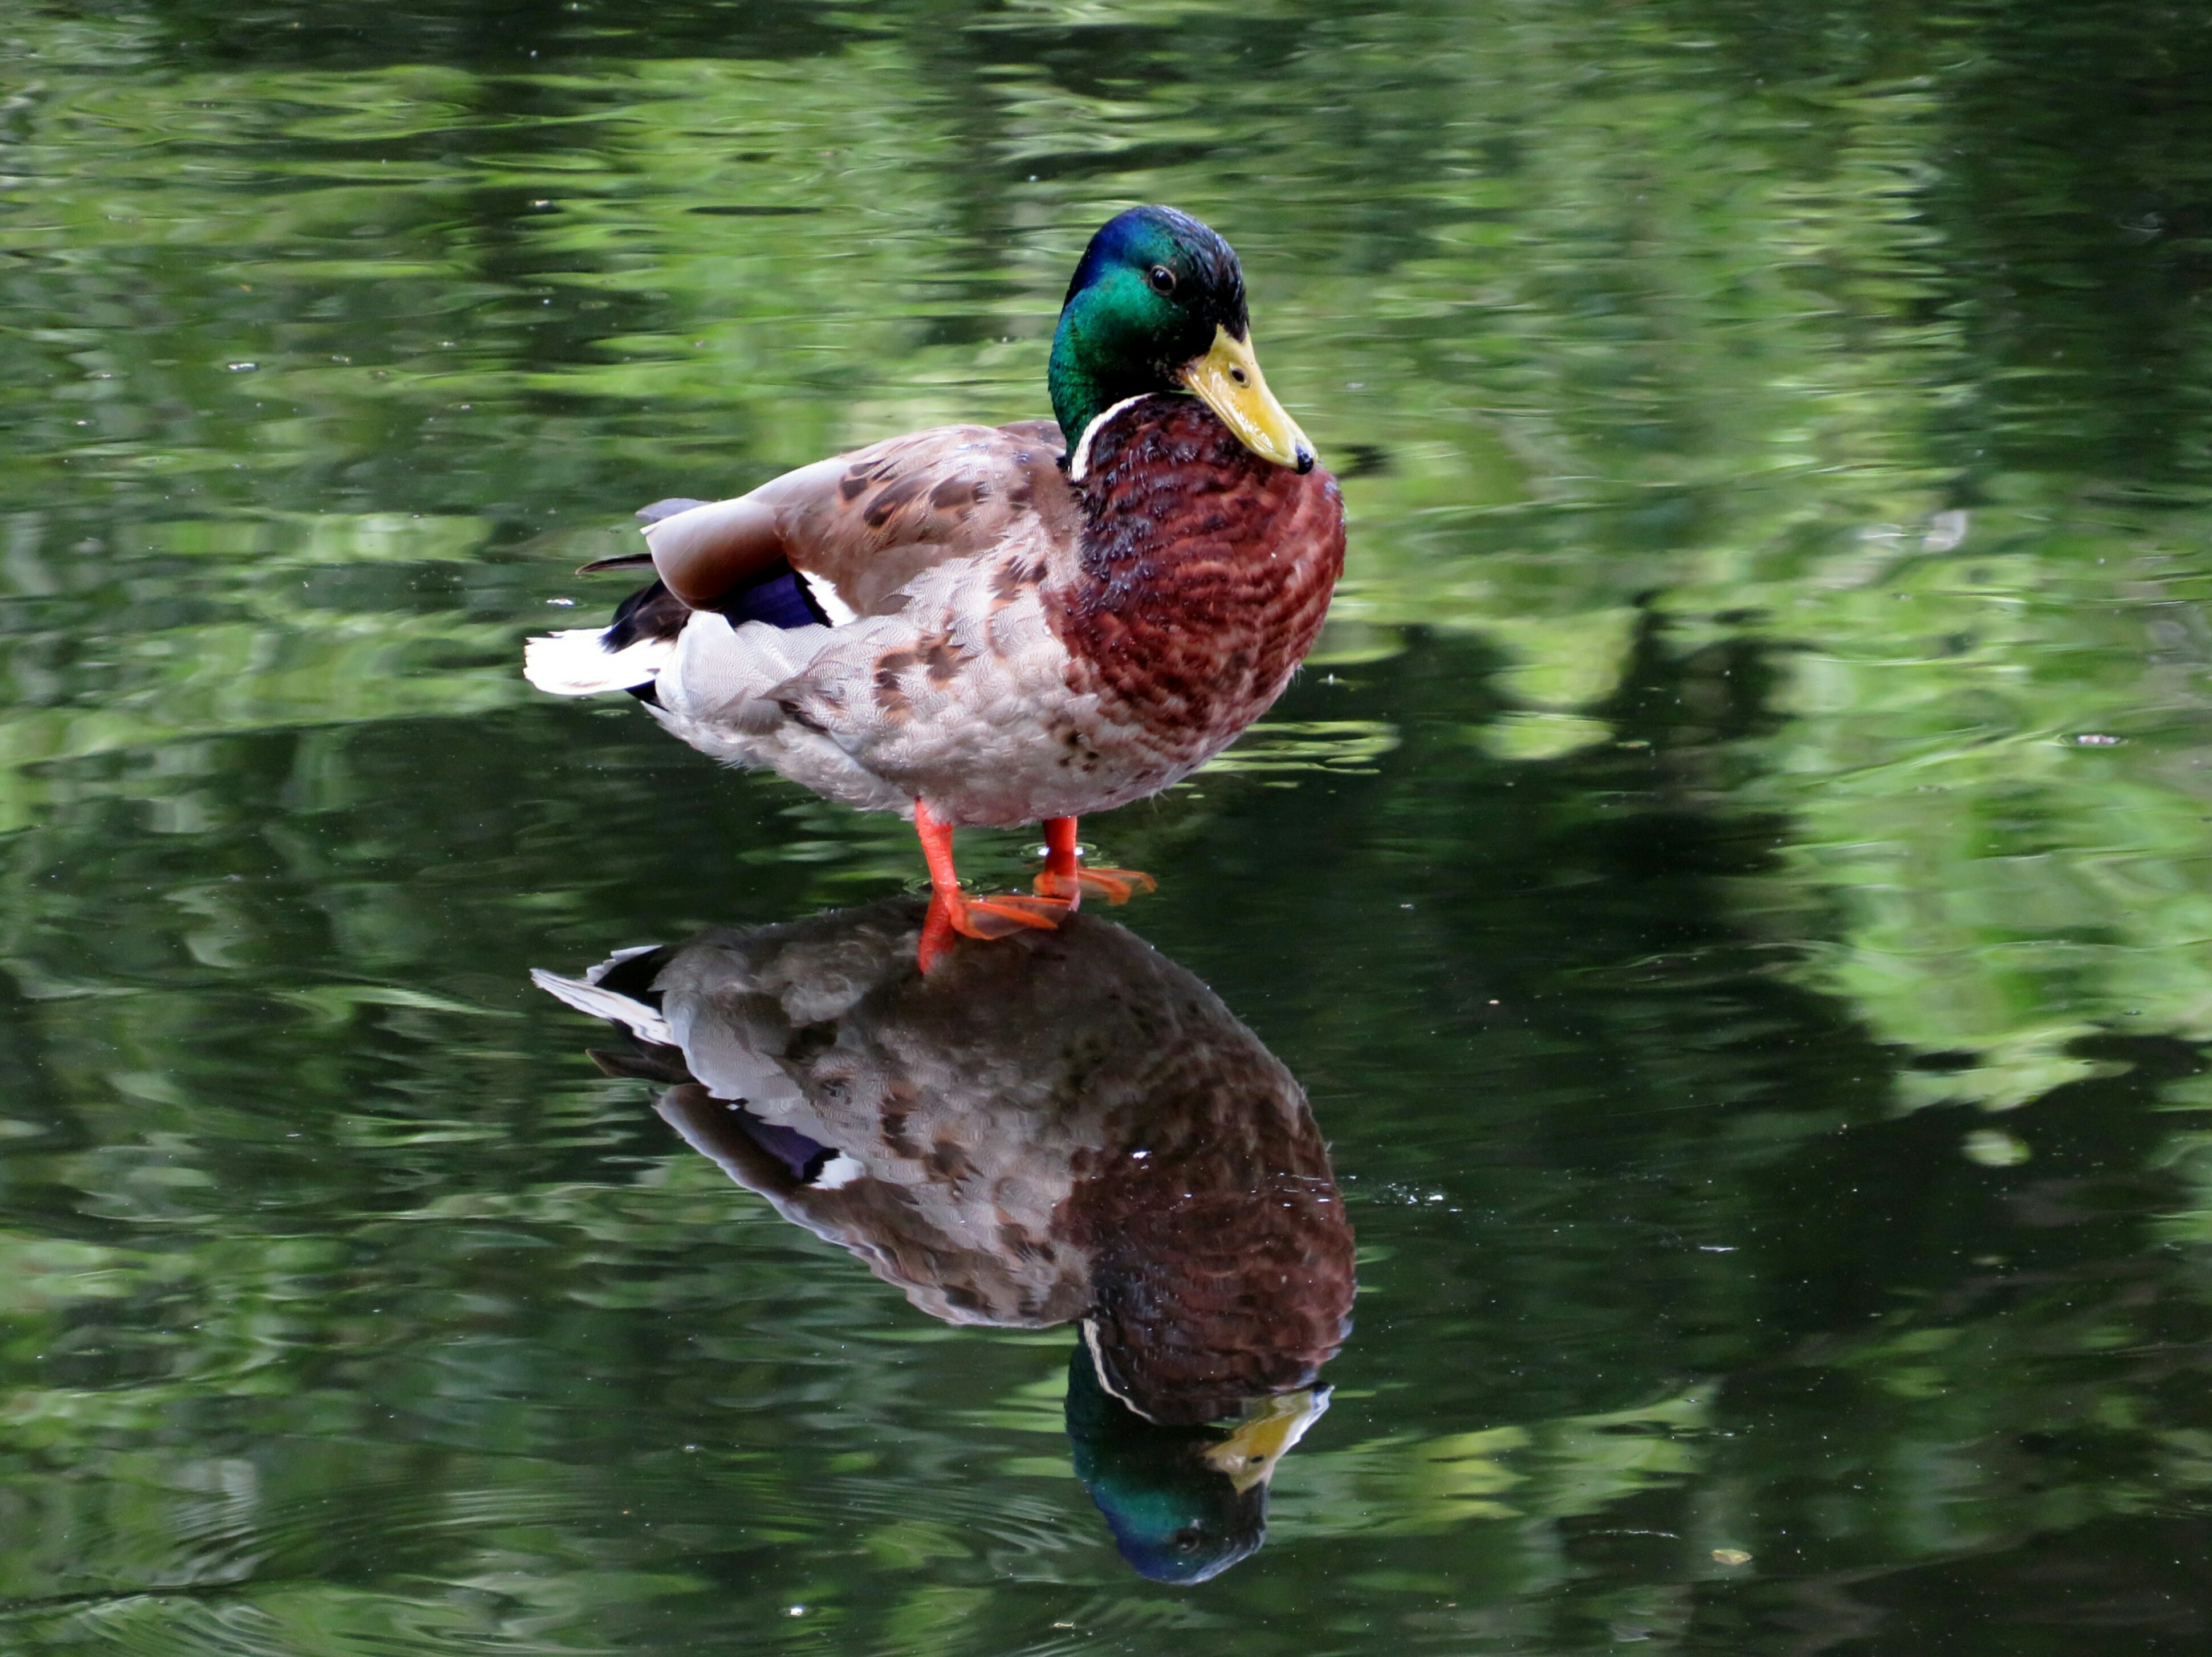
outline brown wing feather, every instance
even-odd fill
[[[1004,427],[952,426],[895,438],[785,474],[741,498],[698,506],[649,525],[646,531],[657,570],[672,592],[693,607],[711,606],[738,583],[785,558],[793,568],[830,582],[843,602],[860,615],[896,610],[898,592],[922,571],[948,560],[981,555],[1007,542],[1043,535],[1072,544],[1079,514],[1073,492],[1057,464],[1066,446],[1051,422],[1026,422]]]

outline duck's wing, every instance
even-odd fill
[[[897,610],[899,591],[927,568],[1044,536],[1071,537],[1079,516],[1074,494],[1059,464],[1066,444],[1055,423],[1042,420],[998,427],[951,425],[895,438],[786,473],[742,497],[707,503],[658,502],[644,531],[656,571],[670,592],[693,609],[720,608],[728,595],[787,564],[802,575],[832,621]]]

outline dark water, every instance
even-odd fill
[[[0,1648],[12,1653],[2022,1653],[2197,1651],[2212,1630],[2212,22],[2179,4],[1655,3],[786,5],[14,0],[0,29]],[[921,874],[906,829],[709,766],[630,709],[549,702],[520,682],[519,640],[615,596],[569,570],[626,544],[636,503],[738,489],[818,454],[941,419],[1040,414],[1043,347],[1073,253],[1109,210],[1156,198],[1203,214],[1243,253],[1269,379],[1347,483],[1352,564],[1316,662],[1263,726],[1191,785],[1085,827],[1162,888],[1085,935],[1191,1014],[1194,1045],[1282,1108],[1301,1083],[1359,1248],[1353,1329],[1272,1484],[1265,1547],[1199,1587],[1134,1575],[1087,1488],[1127,1446],[1070,1373],[1074,1328],[945,1323],[697,1153],[655,1109],[672,1077],[603,1077],[584,1053],[625,1044],[532,986],[632,947],[882,903]],[[1020,1081],[1067,1010],[969,1032]],[[1173,1206],[1151,1203],[1098,1234],[1152,1237],[1121,1278],[1173,1271]],[[1077,1164],[1012,1135],[966,1141],[1048,1185]],[[1024,878],[1026,839],[969,835],[972,877]]]

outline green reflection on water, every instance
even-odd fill
[[[0,959],[8,968],[0,1151],[0,1613],[22,1650],[670,1650],[717,1642],[853,1650],[1659,1648],[2023,1649],[2091,1623],[2107,1646],[2185,1639],[2203,1606],[2204,1247],[2199,1041],[2212,1035],[2203,594],[2212,135],[2197,86],[2212,27],[2191,12],[2134,6],[1409,7],[506,5],[28,2],[0,16]],[[1318,662],[1261,732],[1189,788],[1091,825],[1112,857],[1164,877],[1132,924],[1218,991],[1310,1092],[1369,1255],[1333,1410],[1280,1471],[1267,1550],[1182,1596],[1123,1575],[1055,1441],[1062,1344],[937,1328],[668,1140],[635,1084],[593,1080],[524,969],[883,894],[916,872],[903,831],[713,769],[626,714],[534,702],[514,671],[522,634],[613,596],[568,575],[655,496],[734,489],[831,450],[935,420],[1041,413],[1042,348],[1073,252],[1109,209],[1170,198],[1217,222],[1243,253],[1272,383],[1347,483],[1352,565]],[[974,867],[1012,879],[1024,846],[1009,835]]]

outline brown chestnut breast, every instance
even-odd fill
[[[1192,397],[1158,394],[1124,410],[1093,434],[1085,477],[1077,485],[1084,519],[1074,575],[1046,594],[1054,628],[1072,655],[1071,684],[1097,692],[1148,727],[1210,750],[1224,744],[1273,701],[1317,635],[1342,567],[1345,543],[1341,496],[1331,475],[1319,469],[1303,475],[1256,456],[1202,403]]]

